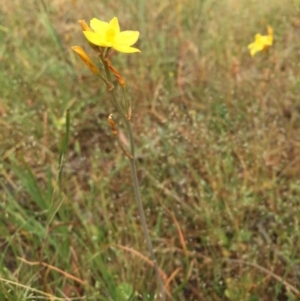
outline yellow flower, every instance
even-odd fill
[[[73,46],[72,49],[82,60],[90,69],[94,74],[98,74],[99,73],[99,69],[97,67],[92,61],[90,58],[82,48],[78,46]]]
[[[94,18],[90,22],[90,29],[88,26],[82,23],[81,24],[83,28],[87,28],[83,32],[88,41],[92,44],[102,47],[112,48],[120,52],[129,53],[140,52],[140,50],[131,46],[136,43],[139,37],[139,31],[126,31],[120,32],[120,29],[118,20],[115,16],[110,22],[104,22]],[[92,29],[93,31],[89,30]]]
[[[254,42],[249,44],[248,47],[248,48],[250,51],[251,56],[254,56],[257,52],[262,51],[266,51],[273,43],[273,31],[272,27],[268,26],[268,35],[262,36],[264,35],[258,34],[255,35],[255,40]]]

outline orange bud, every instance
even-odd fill
[[[94,64],[90,58],[82,48],[78,46],[73,46],[72,49],[81,59],[90,69],[94,74],[98,74],[100,72],[96,65]]]
[[[125,81],[120,74],[114,67],[109,60],[108,62],[107,60],[108,66],[109,68],[112,73],[114,74],[118,81],[120,85],[120,86],[124,88],[126,86],[126,82]]]
[[[267,28],[268,35],[273,36],[273,28],[272,27],[268,25]]]
[[[116,137],[118,134],[118,133],[115,127],[115,124],[113,120],[113,114],[110,114],[108,117],[108,121],[111,127],[112,132]]]
[[[81,26],[83,31],[92,31],[93,33],[93,31],[87,24],[84,20],[78,20],[78,24],[79,22]]]

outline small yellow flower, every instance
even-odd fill
[[[118,20],[115,16],[110,22],[104,22],[94,18],[90,21],[90,29],[85,23],[81,23],[83,30],[84,35],[90,43],[101,47],[112,48],[120,52],[129,53],[140,52],[140,50],[131,46],[136,43],[139,37],[139,31],[126,31],[120,32],[120,29]],[[93,31],[89,30],[92,29]]]
[[[268,26],[268,35],[262,36],[264,35],[258,34],[255,35],[255,40],[254,42],[249,44],[248,47],[248,48],[250,51],[251,56],[254,56],[257,52],[262,51],[266,51],[273,43],[273,31],[272,27]]]
[[[90,58],[82,48],[78,46],[73,46],[72,49],[82,60],[90,69],[94,74],[98,74],[99,73],[99,69],[97,67],[92,61]]]

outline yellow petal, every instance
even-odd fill
[[[119,23],[117,17],[114,17],[109,23],[108,27],[110,28],[108,29],[113,29],[116,35],[118,35],[120,32],[120,28]]]
[[[263,50],[264,46],[260,44],[254,44],[250,51],[251,56],[253,56],[258,52]]]
[[[251,43],[248,45],[248,49],[249,49],[253,48],[254,44],[255,43]]]
[[[256,53],[258,51],[254,48],[250,50],[250,55],[253,57]]]
[[[255,37],[255,42],[260,41],[261,37],[262,37],[261,34],[256,34]]]
[[[92,61],[90,58],[82,48],[78,46],[73,46],[72,49],[82,60],[90,69],[94,74],[98,74],[99,73],[99,69],[97,67]]]
[[[120,52],[127,53],[131,53],[142,52],[139,49],[122,44],[115,44],[114,43],[113,48],[116,50]]]
[[[93,30],[97,33],[101,35],[104,35],[108,29],[108,25],[109,26],[107,22],[104,22],[99,20],[95,18],[94,18],[90,21],[90,25]]]
[[[261,44],[271,46],[272,44],[272,36],[261,36],[260,39],[260,41],[259,41]]]
[[[107,45],[107,43],[100,35],[93,32],[87,31],[85,31],[83,32],[88,41],[93,44],[96,45],[103,47],[110,47],[110,45]]]
[[[115,41],[116,44],[124,44],[130,46],[134,44],[135,44],[139,37],[139,32],[137,31],[125,31],[121,32],[116,36]]]

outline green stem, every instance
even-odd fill
[[[160,274],[158,265],[154,251],[147,224],[144,210],[141,198],[138,180],[135,156],[135,148],[132,128],[131,124],[118,101],[117,100],[114,89],[109,92],[111,92],[114,104],[122,118],[126,126],[128,135],[129,137],[131,158],[129,158],[133,183],[134,191],[139,213],[146,242],[148,250],[150,254],[150,257],[154,265],[158,284],[159,283],[161,300],[164,301],[166,300],[166,295],[164,286],[162,278]],[[111,82],[111,76],[108,65],[105,59],[101,58],[103,64],[105,69],[108,81]]]
[[[126,114],[127,120],[130,120],[131,118],[131,103],[128,99],[127,95],[126,86],[122,87],[122,96],[124,101],[124,105],[126,110]]]
[[[66,114],[66,131],[65,135],[62,139],[59,156],[59,164],[58,183],[60,191],[61,192],[62,190],[62,180],[63,168],[64,158],[66,155],[68,147],[69,136],[70,130],[70,113],[69,109],[67,109]]]

